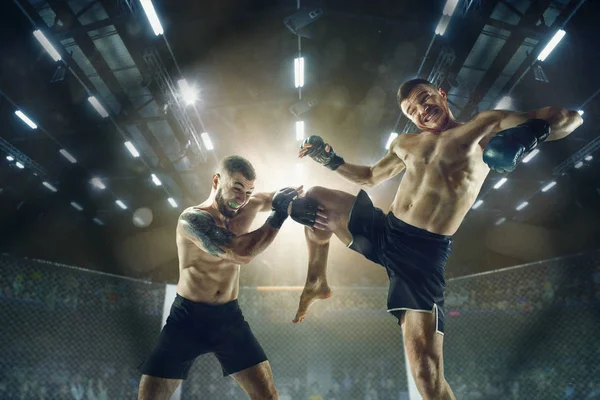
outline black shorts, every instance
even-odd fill
[[[236,300],[220,305],[215,305],[193,302],[177,295],[171,308],[169,316],[153,352],[147,360],[140,365],[139,369],[142,374],[169,379],[186,379],[193,363],[198,356],[207,353],[214,353],[221,365],[224,377],[253,366],[267,360],[266,354],[252,332],[248,324],[245,320]]]
[[[375,207],[366,193],[361,190],[357,196],[349,217],[348,227],[353,239],[348,247],[362,254],[368,259],[385,267],[390,280],[387,304],[388,310],[400,320],[406,310],[434,312],[437,316],[437,324],[436,331],[443,334],[444,330],[444,298],[445,284],[444,275],[445,265],[451,252],[452,237],[432,233],[405,223],[394,216],[391,212],[386,215],[382,210]]]

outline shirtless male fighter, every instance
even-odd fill
[[[318,136],[311,136],[303,143],[299,157],[309,156],[353,183],[365,186],[374,186],[406,170],[388,213],[374,207],[368,195],[362,190],[356,196],[340,191],[319,187],[310,188],[302,202],[317,203],[325,208],[330,231],[305,229],[309,252],[308,275],[294,322],[304,321],[309,305],[317,299],[330,297],[331,291],[325,278],[329,241],[333,233],[348,247],[362,254],[368,259],[385,267],[390,280],[387,304],[388,311],[397,317],[401,326],[410,368],[420,393],[426,399],[453,399],[454,395],[444,377],[443,359],[444,305],[444,268],[451,251],[452,237],[476,199],[484,181],[491,169],[500,172],[512,171],[524,156],[544,141],[564,138],[583,123],[579,113],[555,107],[548,107],[524,113],[495,110],[481,112],[465,124],[454,118],[448,106],[446,93],[425,80],[416,79],[403,83],[398,92],[398,104],[403,112],[422,133],[400,135],[392,142],[388,153],[373,166],[350,165]]]
[[[253,167],[244,157],[232,156],[222,160],[217,173],[213,175],[211,194],[201,205],[186,209],[179,218],[176,233],[180,275],[176,291],[177,295],[156,346],[149,358],[140,366],[141,376],[138,399],[168,399],[187,375],[196,357],[206,353],[214,353],[221,365],[224,376],[230,375],[252,399],[278,399],[270,366],[264,351],[253,334],[238,305],[240,264],[246,264],[270,245],[289,213],[293,200],[302,193],[302,187],[282,189],[275,193],[253,193],[256,175]],[[326,221],[313,210],[304,215],[301,211],[292,214],[294,218],[321,229]],[[248,233],[251,224],[259,211],[272,211],[266,222],[258,229]]]

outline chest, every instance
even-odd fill
[[[481,146],[470,143],[457,137],[423,134],[416,135],[404,141],[398,150],[399,155],[402,159],[407,167],[445,166],[475,163],[479,160],[483,163],[482,156],[483,150]]]
[[[237,215],[230,219],[224,227],[233,233],[238,236],[248,233],[255,218],[257,216],[258,210],[254,207],[249,204],[239,211]]]

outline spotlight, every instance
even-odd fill
[[[495,184],[493,188],[495,189],[499,189],[507,180],[507,178],[503,178],[501,179]]]
[[[529,162],[532,159],[539,153],[539,148],[538,150],[537,148],[533,150],[523,158],[522,162],[525,163]]]
[[[35,37],[45,49],[53,59],[54,61],[58,61],[62,59],[60,55],[53,46],[50,42],[40,30],[35,30],[33,33]]]
[[[103,119],[109,116],[108,112],[106,110],[100,103],[95,96],[91,96],[87,98],[90,103],[100,115]]]
[[[18,111],[15,111],[15,114],[32,129],[37,129],[37,125],[20,110],[16,110]]]
[[[207,150],[213,150],[214,148],[212,142],[208,133],[207,132],[203,132],[201,135],[202,140]]]
[[[304,121],[296,121],[296,140],[301,141],[299,140],[304,140],[305,136],[305,128]]]
[[[139,152],[137,150],[134,146],[131,141],[128,141],[124,143],[127,149],[128,149],[132,156],[136,158],[140,156]]]
[[[295,58],[294,66],[295,72],[295,88],[299,88],[303,87],[304,83],[304,58],[302,57],[298,57],[300,58]]]
[[[529,203],[525,201],[526,202],[523,202],[516,207],[516,210],[519,211],[523,209],[528,206]]]
[[[69,152],[64,149],[62,149],[59,151],[62,156],[66,158],[69,162],[74,163],[78,162],[77,161]]]
[[[554,49],[563,38],[564,37],[566,33],[563,29],[557,31],[553,38],[552,38],[548,44],[542,51],[538,57],[539,62],[540,61],[544,61],[548,56]]]
[[[157,14],[151,0],[139,0],[142,6],[150,24],[156,36],[163,35],[164,31]]]
[[[49,183],[45,181],[42,184],[47,188],[53,192],[57,192],[57,190],[54,186]]]
[[[97,188],[102,190],[106,188],[106,187],[99,177],[95,177],[90,180],[90,183]]]

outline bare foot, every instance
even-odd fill
[[[307,283],[304,288],[300,298],[298,310],[295,318],[293,321],[293,323],[303,322],[306,316],[309,306],[317,300],[322,299],[326,299],[332,296],[332,292],[326,282],[317,281],[314,283]]]

